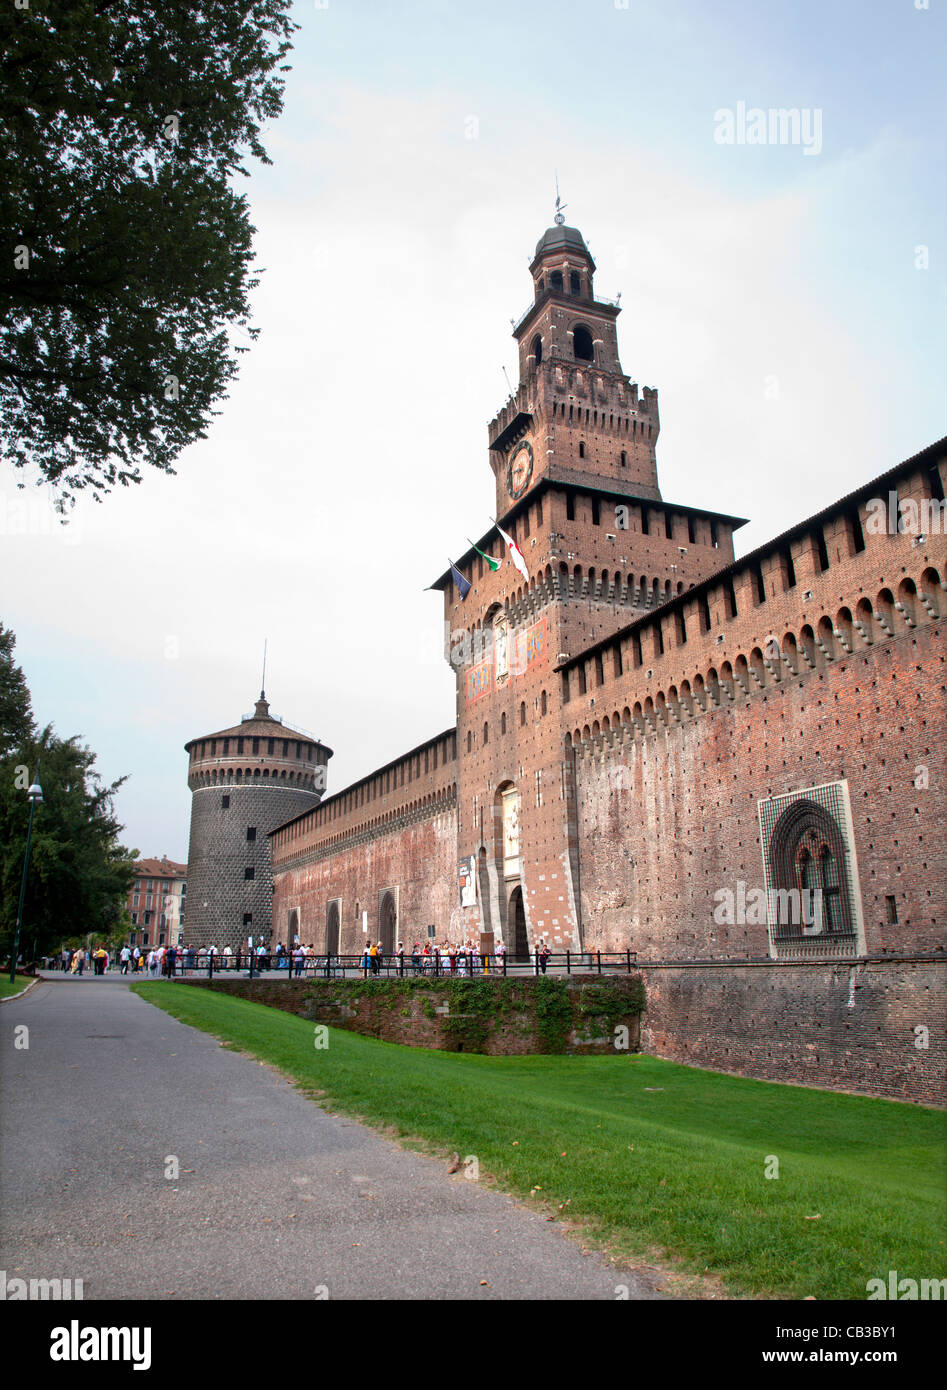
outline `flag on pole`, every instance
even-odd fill
[[[497,525],[497,529],[509,549],[511,561],[524,580],[529,581],[529,575],[527,566],[521,551],[513,538]]]
[[[495,572],[500,569],[500,562],[485,553],[468,538],[468,542],[477,553],[485,560],[491,571]]]
[[[461,573],[449,558],[449,563],[452,577],[462,600],[464,600],[472,587],[470,583]]]

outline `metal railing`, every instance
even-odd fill
[[[637,969],[637,952],[627,950],[616,952],[532,952],[528,956],[472,951],[434,954],[388,953],[367,958],[362,954],[321,954],[294,960],[286,953],[253,957],[252,967],[246,954],[206,954],[185,951],[175,958],[174,977],[242,976],[276,981],[289,979],[342,978],[360,979],[425,977],[434,978],[481,978],[552,974],[562,975],[631,973]],[[129,968],[128,974],[148,978],[168,977],[167,963],[161,973],[153,975],[145,965],[143,956],[138,972]]]

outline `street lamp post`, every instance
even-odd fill
[[[43,801],[42,790],[38,780],[39,774],[39,760],[37,766],[37,779],[29,787],[27,793],[30,803],[30,809],[27,841],[25,850],[14,941],[11,962],[10,980],[11,986],[15,981],[16,971],[23,914],[35,806]]]

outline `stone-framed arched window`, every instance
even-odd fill
[[[775,953],[796,955],[804,938],[813,938],[810,951],[854,953],[854,940],[858,934],[855,872],[849,837],[847,801],[838,783],[805,793],[793,794],[760,804],[767,891],[767,918]]]

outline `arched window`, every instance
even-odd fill
[[[770,922],[775,942],[800,940],[803,936],[854,935],[854,919],[845,873],[845,844],[839,823],[827,809],[805,796],[790,803],[773,828],[768,851],[770,889]]]
[[[534,338],[532,343],[531,350],[537,365],[541,363],[543,359],[543,352],[541,336],[537,334]]]
[[[550,275],[550,287],[553,292],[562,293],[564,288],[563,275],[562,271],[553,271]]]
[[[525,702],[521,702],[520,711],[520,722],[521,726],[526,724],[526,706]]]
[[[573,270],[570,274],[570,292],[574,295],[581,295],[581,280],[579,274]]]
[[[507,717],[505,711],[501,715],[501,735],[505,735],[507,731]]]
[[[582,325],[577,325],[573,331],[573,346],[575,359],[589,361],[594,361],[594,347],[592,338],[588,329]]]
[[[545,716],[547,713],[547,694],[545,690],[541,691],[540,704],[540,710],[541,716]]]

